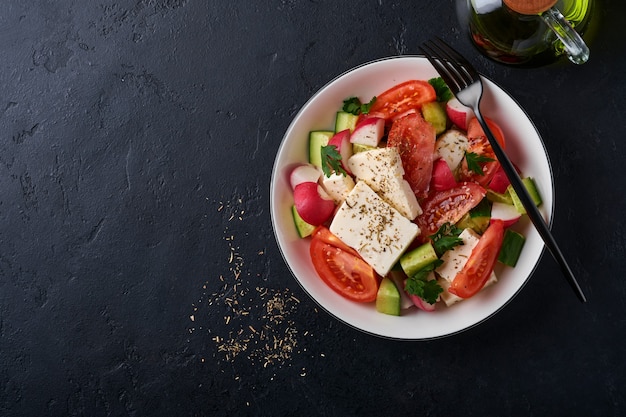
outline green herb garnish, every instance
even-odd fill
[[[441,226],[435,234],[429,236],[436,254],[439,258],[447,251],[456,246],[463,245],[463,240],[459,236],[463,230],[448,222]]]
[[[405,285],[405,290],[409,293],[419,297],[430,304],[434,304],[437,300],[438,296],[443,292],[443,288],[439,285],[437,281],[428,279],[429,273],[433,271],[444,262],[438,259],[425,267],[412,276],[407,279]]]
[[[453,94],[445,82],[441,77],[433,78],[427,81],[435,90],[437,98],[437,101],[442,102],[446,102],[453,98]]]
[[[347,176],[347,173],[344,169],[341,163],[341,155],[334,144],[321,147],[322,171],[327,177],[331,176],[333,172]]]
[[[358,97],[352,97],[344,100],[344,104],[342,110],[348,113],[355,115],[364,114],[368,114],[372,105],[373,105],[376,100],[376,96],[372,98],[369,103],[362,103]]]
[[[491,158],[471,152],[465,152],[465,158],[467,163],[468,169],[479,175],[484,175],[483,169],[479,163],[492,162],[496,159]]]

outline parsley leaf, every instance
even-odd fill
[[[480,163],[489,162],[495,161],[495,159],[491,158],[471,152],[465,152],[465,158],[467,163],[468,169],[474,172],[479,175],[484,175],[484,173]]]
[[[441,226],[435,234],[429,236],[432,242],[434,250],[438,257],[440,257],[447,251],[458,245],[464,245],[463,240],[459,236],[463,230],[448,222]]]
[[[368,114],[372,105],[373,105],[376,100],[376,96],[372,98],[369,103],[362,103],[358,97],[352,97],[344,100],[342,110],[348,113],[355,115],[364,114]]]
[[[342,166],[341,161],[342,157],[335,145],[329,145],[321,147],[322,169],[324,174],[329,178],[333,172],[347,176],[347,173]]]
[[[435,270],[435,269],[444,262],[438,259],[425,267],[412,276],[407,279],[405,285],[405,290],[409,293],[418,296],[428,303],[433,305],[437,300],[438,296],[443,292],[443,288],[438,284],[436,280],[429,280],[428,276],[430,272]]]
[[[437,97],[437,101],[442,102],[446,102],[453,98],[453,95],[449,88],[445,82],[441,77],[436,77],[438,78],[433,78],[428,81],[435,90]]]

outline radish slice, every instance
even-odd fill
[[[350,137],[350,142],[352,143],[375,147],[377,147],[384,134],[385,124],[385,119],[378,117],[367,117],[360,121],[356,126]]]
[[[440,158],[435,161],[433,165],[433,169],[431,181],[431,186],[434,190],[439,191],[444,191],[455,187],[457,183],[451,170],[447,162],[442,158]]]
[[[491,210],[491,218],[490,222],[497,220],[502,220],[504,224],[504,227],[508,227],[514,224],[521,218],[521,214],[517,210],[514,205],[506,204],[507,203],[493,202]]]
[[[350,141],[351,133],[349,129],[346,129],[335,134],[329,141],[328,145],[334,145],[337,149],[341,156],[341,164],[343,168],[347,173],[351,175],[351,173],[348,167],[348,160],[353,154],[352,145]]]
[[[424,311],[431,312],[436,309],[436,304],[431,304],[427,302],[418,296],[413,294],[407,294],[415,306]],[[432,271],[428,275],[427,280],[436,280],[435,275]]]
[[[510,184],[510,181],[507,176],[502,166],[499,166],[492,179],[488,187],[492,190],[499,193],[505,193],[507,189]],[[520,173],[521,171],[514,165],[517,172]]]
[[[304,182],[312,182],[317,183],[321,177],[321,173],[318,168],[311,164],[305,164],[297,167],[293,170],[290,176],[290,184],[293,190],[298,185]]]
[[[320,185],[316,182],[304,182],[297,185],[294,189],[294,202],[298,213],[305,222],[314,226],[321,225],[331,217],[335,209],[335,203],[326,193]]]
[[[468,121],[474,116],[472,109],[460,103],[457,98],[453,98],[447,102],[446,107],[446,112],[451,122],[463,130],[467,130]]]
[[[424,311],[430,312],[435,311],[436,307],[436,304],[430,304],[428,303],[418,296],[411,294],[409,294],[410,299],[412,300],[415,306]]]

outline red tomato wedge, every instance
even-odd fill
[[[369,116],[381,117],[389,121],[412,110],[419,110],[424,103],[436,100],[436,93],[433,87],[427,81],[421,80],[411,80],[399,84],[378,95],[369,112]]]
[[[464,267],[456,276],[452,282],[448,290],[450,293],[462,298],[467,298],[471,297],[480,291],[488,280],[492,272],[500,250],[504,235],[504,223],[500,220],[494,220],[487,229],[472,252]]]
[[[466,213],[477,205],[482,200],[486,193],[486,190],[478,184],[466,182],[450,189],[433,193],[420,203],[423,213],[416,218],[415,220],[421,231],[421,235],[424,237],[434,234],[443,224],[448,223],[454,224],[460,220]]]
[[[387,146],[397,146],[405,173],[404,177],[410,185],[417,198],[422,198],[426,196],[428,192],[433,168],[433,164],[435,153],[435,144],[436,136],[435,129],[427,122],[423,118],[418,112],[407,115],[394,121],[389,132],[387,140]]]
[[[483,171],[482,175],[468,169],[466,160],[464,159],[460,168],[459,181],[470,181],[475,182],[483,186],[487,186],[493,177],[500,165],[488,140],[480,124],[476,118],[472,118],[468,124],[467,134],[469,145],[466,153],[474,153],[478,155],[493,159],[494,161],[479,163]],[[485,121],[494,135],[500,145],[505,149],[505,140],[504,135],[500,127],[492,120],[485,118]]]
[[[321,226],[316,229],[313,234],[310,249],[310,253],[314,268],[322,280],[337,293],[348,299],[359,302],[370,302],[375,301],[378,291],[379,277],[370,265],[361,258],[356,251],[345,244],[325,227]]]

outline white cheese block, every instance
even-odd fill
[[[422,212],[416,197],[409,184],[404,178],[404,171],[399,153],[396,147],[382,147],[354,154],[348,161],[349,168],[358,180],[364,181],[388,203],[409,219],[412,220]]]
[[[458,245],[444,253],[441,258],[444,263],[435,270],[441,279],[437,280],[444,290],[440,297],[448,306],[463,299],[448,292],[448,288],[456,276],[464,267],[473,249],[478,243],[480,236],[471,229],[464,229],[459,236],[463,241],[464,245]],[[490,277],[483,288],[497,282],[497,278],[493,270]]]
[[[450,306],[458,302],[463,300],[462,298],[448,292],[448,288],[451,286],[451,282],[443,278],[439,278],[437,281],[441,287],[442,287],[443,291],[440,295],[440,299],[447,305],[445,306]]]
[[[383,276],[387,274],[420,231],[417,225],[410,221],[397,210],[386,202],[363,181],[358,181],[353,189],[338,209],[329,228],[331,232],[349,246],[355,249],[368,264],[370,264],[379,275]]]
[[[354,187],[355,183],[352,177],[348,175],[344,175],[335,173],[331,173],[330,177],[323,176],[322,185],[327,193],[335,202],[339,204],[344,201],[346,197],[349,193]]]
[[[464,133],[454,129],[450,129],[438,138],[435,145],[436,152],[440,157],[446,161],[451,171],[454,172],[462,161],[468,148],[469,144],[468,139]]]

